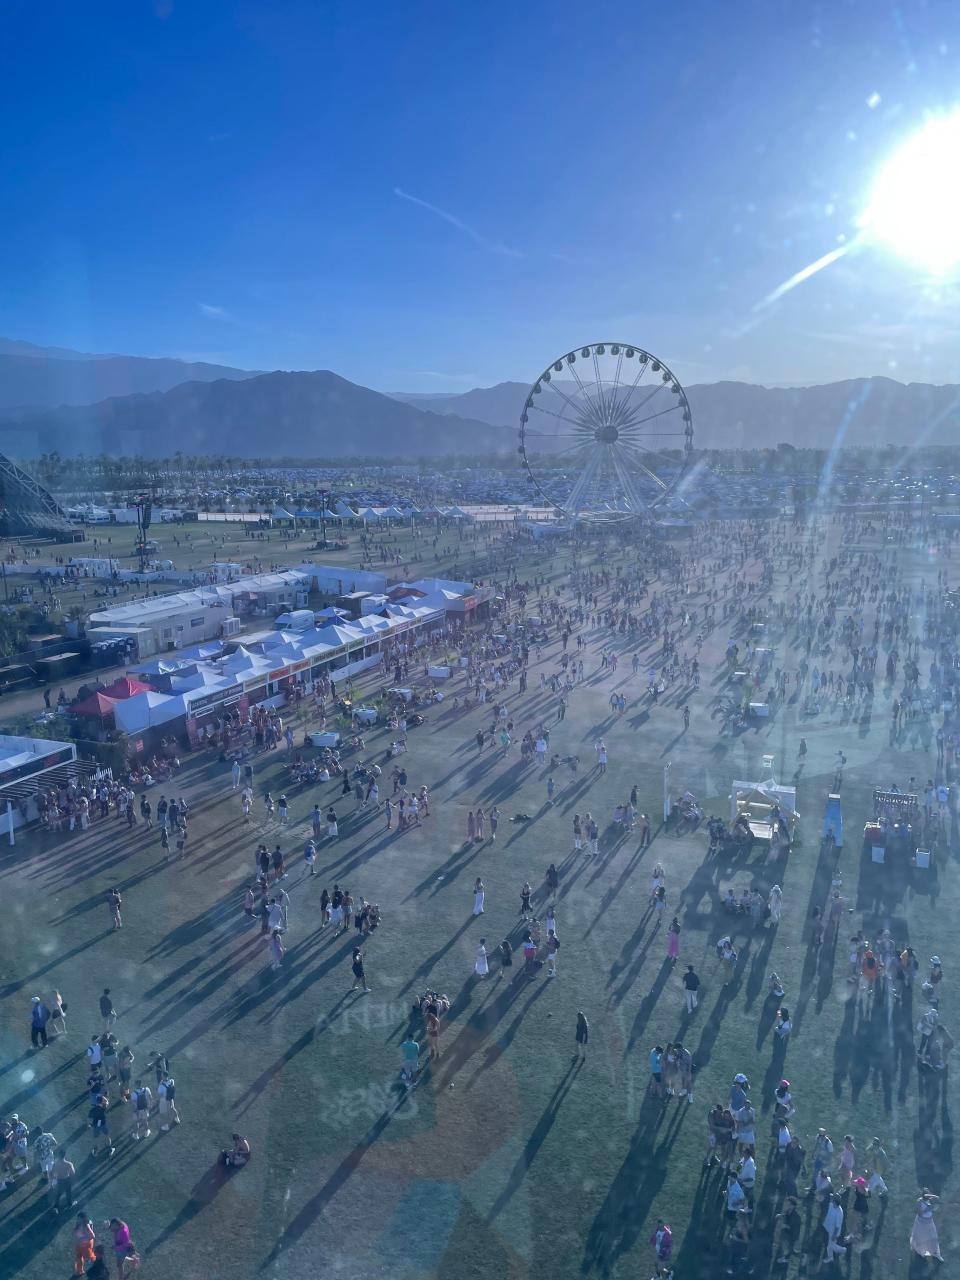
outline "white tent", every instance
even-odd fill
[[[792,834],[799,816],[796,810],[796,788],[778,784],[771,778],[762,782],[734,780],[730,793],[731,811],[731,820],[735,820],[740,812],[746,812],[753,834],[759,838],[770,838],[773,830],[769,815],[774,805],[778,806]]]
[[[175,697],[152,691],[144,691],[125,699],[118,700],[114,709],[114,717],[117,728],[128,734],[133,734],[152,726],[162,724],[185,714],[185,705],[183,697]]]

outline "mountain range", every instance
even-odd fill
[[[2,451],[26,458],[55,450],[66,456],[103,453],[168,457],[177,452],[255,457],[439,456],[516,453],[519,418],[529,389],[526,383],[507,382],[454,395],[431,393],[381,393],[348,381],[331,371],[265,373],[181,360],[90,354],[0,338],[0,436]],[[760,448],[784,442],[798,446],[955,445],[960,437],[960,386],[905,383],[873,376],[814,386],[769,388],[741,382],[699,383],[686,389],[693,414],[696,448]],[[539,439],[541,449],[551,447],[548,434]]]
[[[0,339],[0,412],[39,410],[64,405],[90,404],[101,400],[144,392],[168,390],[187,381],[208,382],[221,379],[245,379],[253,376],[252,372],[219,365],[166,358],[150,358],[119,355],[97,355],[60,348],[46,348],[18,340]]]
[[[433,414],[353,383],[329,371],[265,373],[239,381],[185,382],[171,390],[111,398],[89,405],[62,406],[0,422],[5,451],[28,457],[56,450],[63,456],[110,454],[169,458],[179,451],[189,455],[220,454],[242,457],[432,456],[502,451],[516,448],[515,433],[506,428],[449,415]]]

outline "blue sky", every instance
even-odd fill
[[[534,0],[520,4],[334,3],[251,0],[105,0],[95,5],[17,0],[4,8],[4,198],[0,220],[0,333],[45,344],[153,355],[174,354],[260,368],[329,368],[378,389],[458,390],[507,378],[530,379],[555,356],[584,341],[623,338],[661,354],[686,383],[727,377],[788,384],[883,372],[910,380],[960,381],[960,306],[956,285],[932,285],[911,268],[873,251],[849,256],[759,314],[753,307],[783,280],[851,235],[878,165],[927,114],[960,101],[960,11],[952,3],[706,3],[612,7]]]

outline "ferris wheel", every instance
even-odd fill
[[[602,342],[571,350],[545,368],[530,389],[521,415],[519,453],[530,487],[564,516],[595,521],[614,521],[651,514],[675,492],[691,461],[693,446],[692,416],[687,396],[678,379],[661,360],[634,344]]]

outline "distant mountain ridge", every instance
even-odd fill
[[[89,354],[0,338],[0,449],[22,457],[56,450],[64,456],[102,452],[166,457],[176,453],[223,453],[241,456],[367,456],[406,457],[515,452],[521,411],[530,388],[523,382],[506,382],[457,394],[379,393],[326,371],[265,373],[171,359]],[[687,389],[693,415],[695,448],[760,448],[784,442],[797,446],[950,445],[960,442],[960,386],[900,383],[884,376],[801,387],[766,387],[740,382],[697,383]],[[550,419],[539,419],[530,449],[552,450]]]
[[[168,391],[112,398],[87,406],[69,406],[16,416],[3,424],[4,450],[18,456],[33,456],[56,450],[63,456],[110,454],[168,457],[179,451],[192,455],[343,457],[362,455],[400,457],[434,456],[514,450],[517,442],[513,431],[484,422],[431,413],[353,383],[329,371],[277,372],[250,376],[241,381],[187,382]]]
[[[50,408],[62,405],[90,404],[112,397],[167,390],[188,381],[239,380],[254,376],[254,372],[215,364],[174,359],[85,353],[57,347],[45,348],[24,341],[0,338],[0,411],[8,415],[12,410]]]
[[[695,448],[762,448],[784,442],[800,447],[813,447],[927,444],[942,445],[960,444],[960,385],[904,384],[882,376],[800,387],[768,387],[735,381],[691,385],[687,390],[693,416]],[[488,388],[476,388],[465,393],[425,399],[413,393],[402,393],[403,402],[429,408],[436,413],[453,413],[516,429],[530,386],[517,382],[504,382]]]

